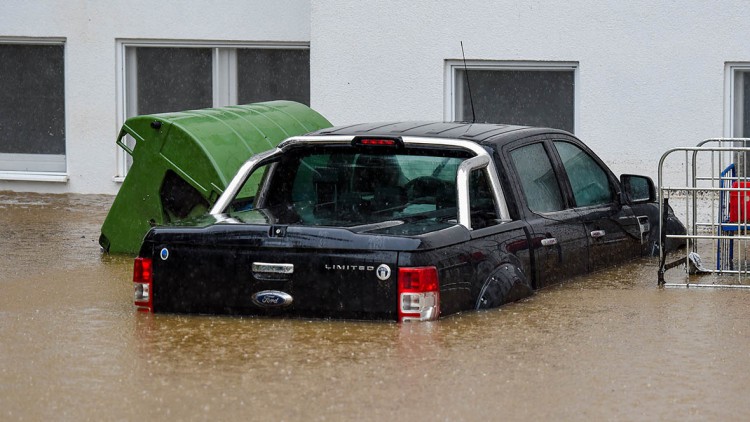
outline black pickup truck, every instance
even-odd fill
[[[653,183],[647,176],[624,175],[618,180],[596,155],[570,133],[554,129],[485,124],[412,122],[371,124],[332,128],[288,139],[272,150],[255,156],[244,165],[206,217],[181,226],[155,227],[146,235],[134,266],[135,305],[149,312],[255,315],[394,320],[432,320],[461,311],[494,307],[532,295],[533,291],[568,278],[654,252],[660,222]],[[684,231],[684,226],[670,213],[666,230],[676,234]]]

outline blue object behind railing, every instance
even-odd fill
[[[723,188],[731,186],[731,182],[736,180],[736,165],[732,163],[720,173],[719,184],[720,182],[720,194],[719,231],[718,235],[724,235],[731,234],[738,231],[738,224],[730,224],[729,209],[729,198],[728,191],[723,190]],[[733,240],[729,240],[717,239],[717,253],[716,268],[718,271],[722,270],[722,242],[728,242],[728,257],[726,256],[729,269],[733,271]]]

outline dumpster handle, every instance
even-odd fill
[[[118,138],[116,142],[116,144],[120,146],[123,150],[131,156],[133,156],[133,151],[124,141],[123,143],[123,138],[124,138],[126,134],[123,130]]]
[[[123,141],[123,138],[129,134],[136,142],[143,141],[143,138],[133,131],[131,131],[127,125],[123,125],[123,126],[118,136],[116,143],[118,145],[127,153],[131,156],[133,156],[133,149],[128,146],[126,142]]]

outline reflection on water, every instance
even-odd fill
[[[407,324],[142,314],[132,309],[132,257],[100,255],[96,240],[111,197],[0,193],[0,264],[0,420],[135,419],[139,418],[276,420],[421,419],[431,416],[446,420],[549,419],[580,420],[625,419],[629,420],[742,419],[750,409],[743,396],[750,384],[745,374],[750,355],[748,291],[656,288],[656,261],[646,259],[549,288],[522,302],[491,311],[460,314],[432,323]],[[667,276],[684,277],[677,268]]]

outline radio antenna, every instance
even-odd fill
[[[472,123],[476,123],[475,109],[474,111],[473,99],[470,86],[470,82],[469,77],[464,50],[463,43],[464,42],[460,41],[465,72],[465,76],[469,97],[472,115]]]

